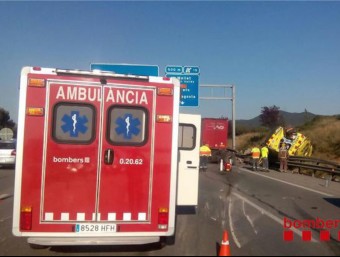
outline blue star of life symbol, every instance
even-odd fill
[[[64,133],[70,133],[70,136],[73,137],[77,137],[79,136],[79,132],[83,134],[87,133],[88,127],[84,124],[88,123],[88,120],[86,116],[85,115],[81,117],[79,113],[79,111],[72,111],[70,115],[65,114],[62,119],[62,121],[65,123],[61,127]]]
[[[139,135],[140,131],[139,127],[141,123],[139,119],[138,118],[134,118],[132,114],[126,114],[122,117],[119,117],[115,122],[118,126],[115,130],[118,135],[123,135],[124,138],[130,140],[131,140],[133,135],[135,136]]]

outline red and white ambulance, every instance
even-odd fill
[[[123,75],[106,72],[67,70],[35,67],[24,67],[21,75],[14,208],[13,232],[15,236],[28,237],[28,243],[35,245],[130,244],[142,244],[156,242],[162,237],[173,236],[175,227],[175,213],[178,191],[177,184],[180,82],[174,78],[169,78]],[[196,164],[186,160],[190,169],[194,169]],[[197,205],[197,193],[192,198]]]

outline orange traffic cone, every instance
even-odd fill
[[[220,249],[219,256],[231,256],[230,253],[230,248],[229,243],[228,232],[226,231],[224,231],[223,235],[223,239],[221,243]]]

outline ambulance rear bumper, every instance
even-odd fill
[[[82,245],[139,245],[155,243],[160,241],[160,237],[110,237],[112,238],[104,237],[98,237],[74,238],[66,237],[62,238],[54,237],[48,238],[44,237],[38,238],[40,237],[34,237],[27,240],[29,244],[47,246],[59,246]]]

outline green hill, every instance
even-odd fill
[[[296,113],[292,113],[283,111],[280,111],[280,115],[287,126],[288,125],[295,127],[300,126],[304,124],[313,120],[317,115],[314,114],[309,112]],[[260,115],[250,120],[237,120],[236,123],[237,126],[242,126],[250,128],[257,128],[261,126]]]

